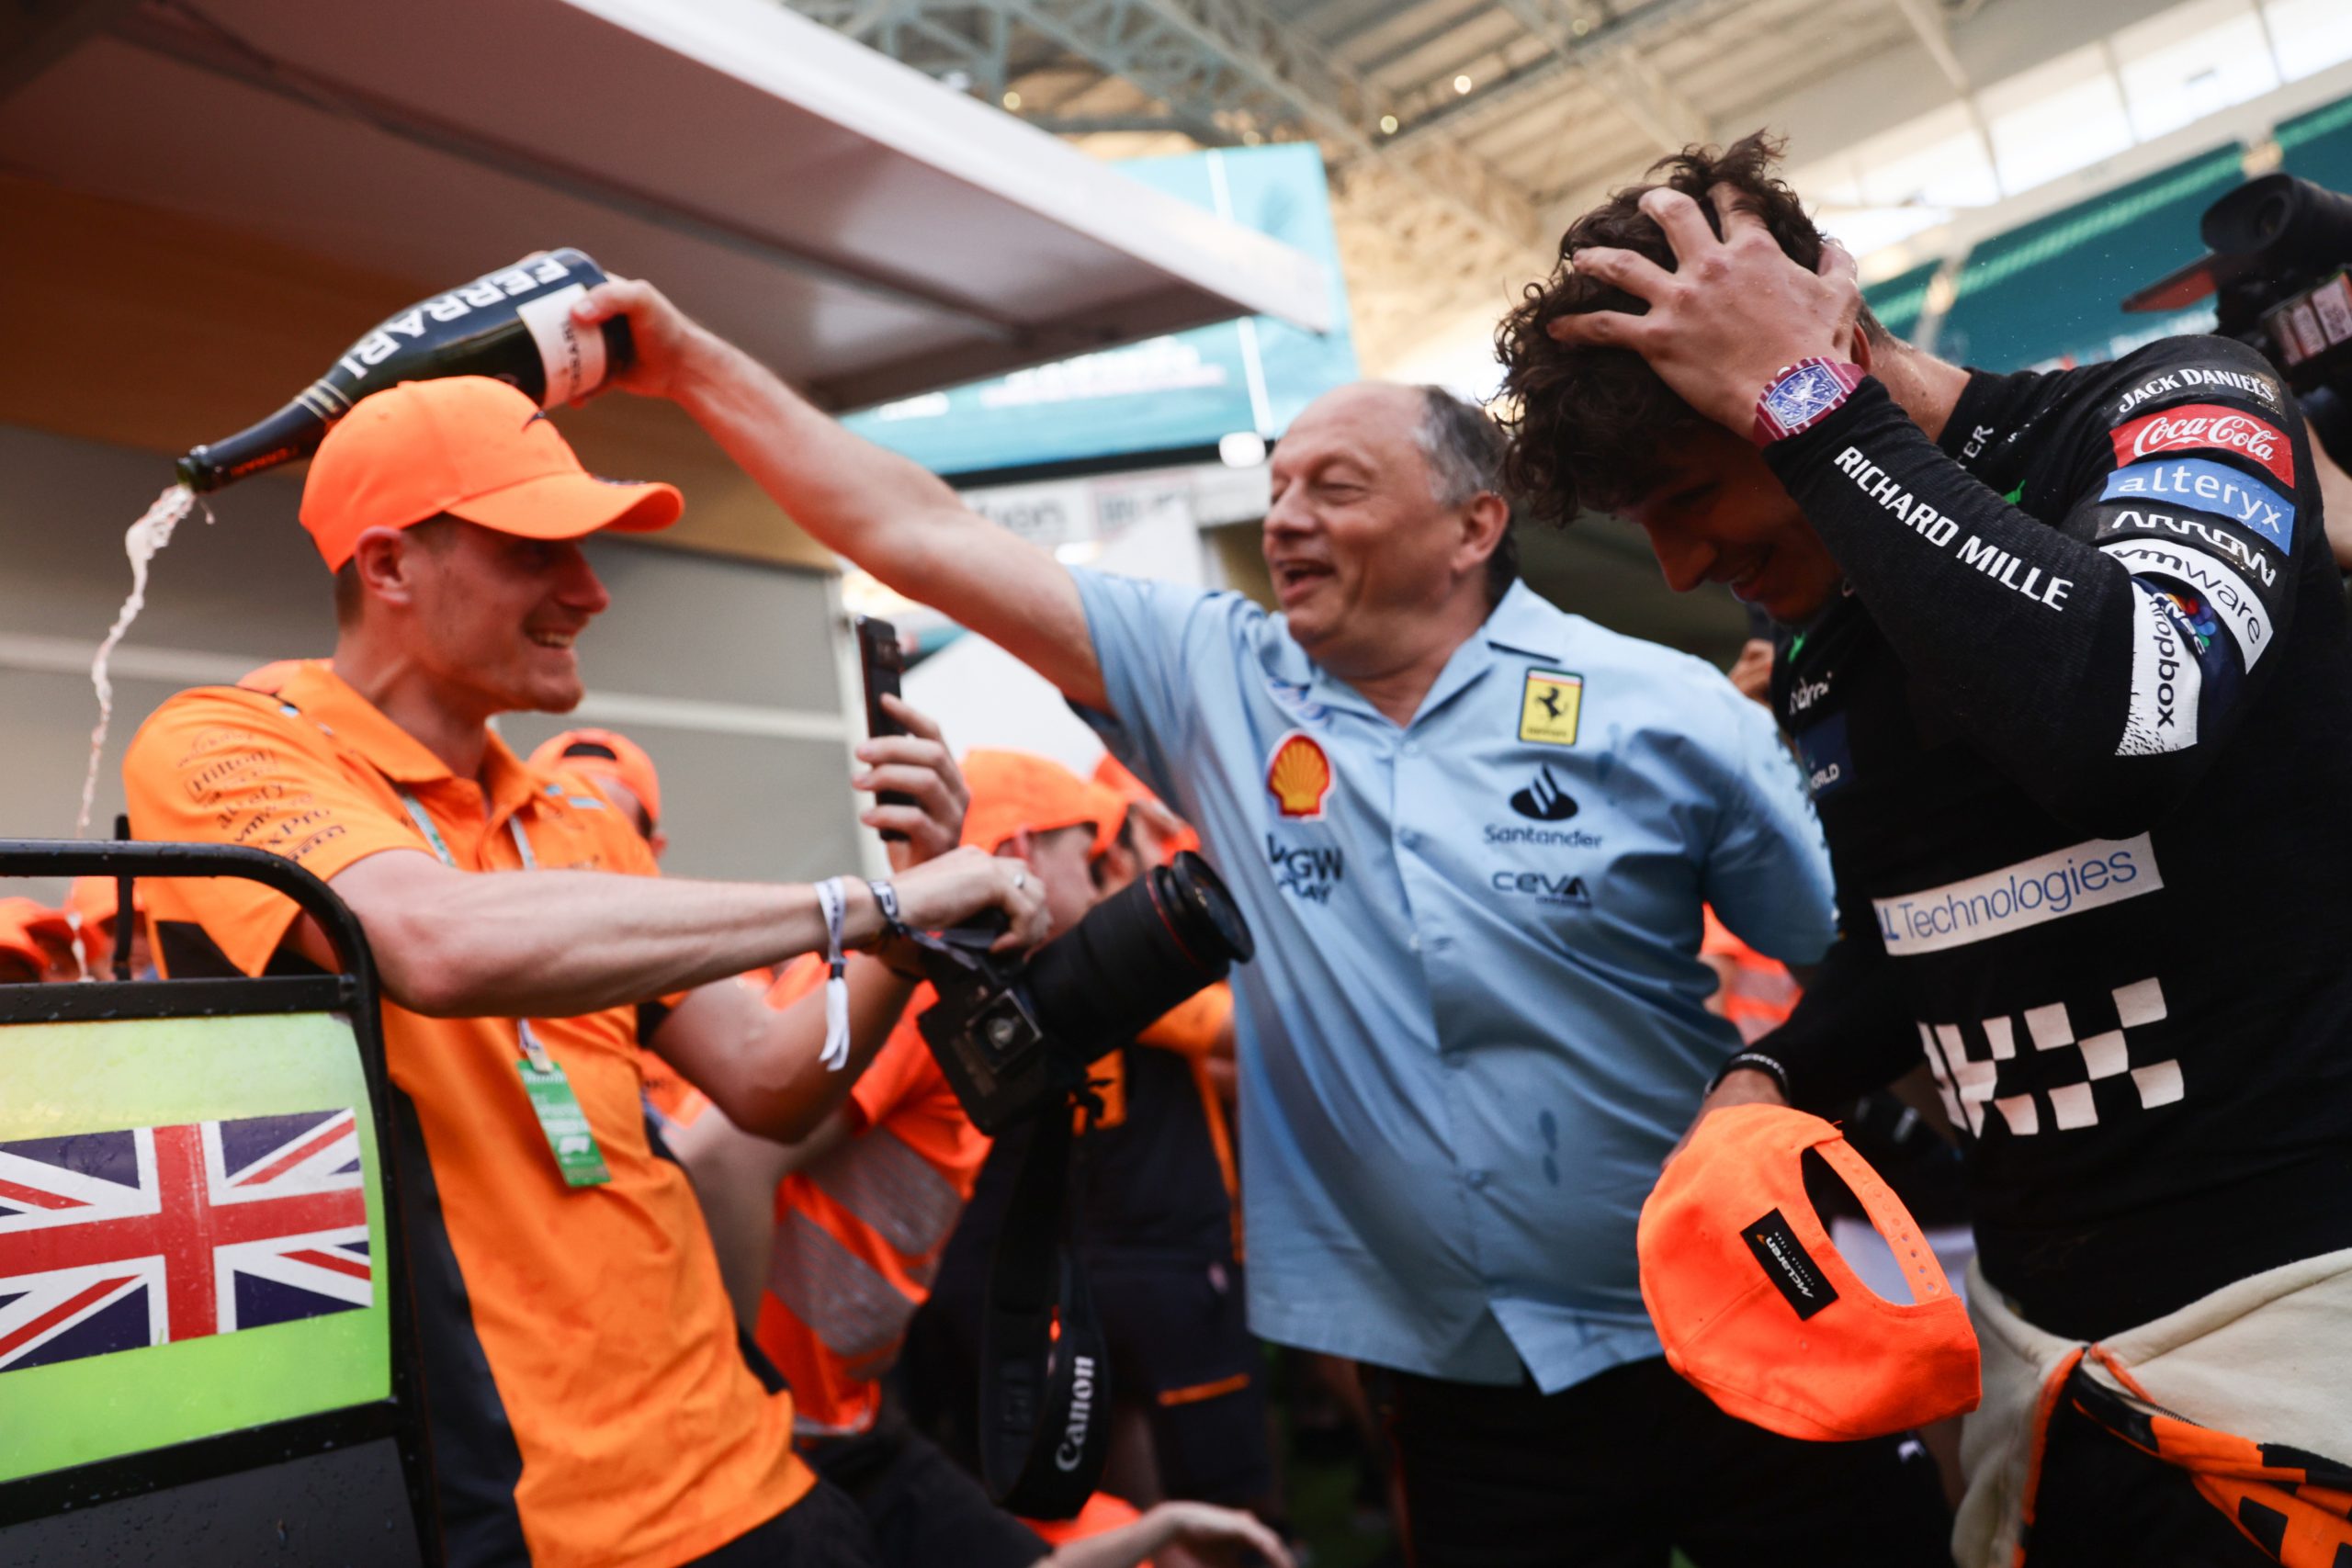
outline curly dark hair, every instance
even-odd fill
[[[1661,185],[1692,197],[1720,236],[1722,223],[1707,193],[1720,184],[1742,191],[1786,254],[1807,268],[1818,265],[1825,239],[1796,195],[1776,174],[1783,143],[1761,130],[1722,148],[1693,145],[1650,166],[1651,182],[1623,187],[1570,224],[1560,243],[1561,264],[1542,283],[1531,283],[1496,331],[1497,357],[1505,368],[1502,422],[1510,437],[1503,471],[1512,491],[1531,515],[1565,526],[1585,507],[1611,511],[1641,495],[1657,482],[1664,451],[1678,431],[1709,423],[1661,380],[1635,351],[1557,343],[1544,329],[1561,316],[1607,310],[1645,314],[1646,301],[1569,269],[1566,259],[1588,246],[1606,246],[1636,252],[1671,272],[1677,262],[1661,228],[1637,206],[1644,193]],[[1875,342],[1889,341],[1885,331],[1865,309],[1860,322]]]

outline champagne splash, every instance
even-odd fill
[[[77,840],[86,835],[92,815],[96,784],[112,716],[113,693],[108,670],[111,656],[144,607],[150,561],[169,543],[175,529],[198,503],[193,491],[180,483],[166,489],[125,535],[125,547],[134,582],[109,631],[96,650],[90,673],[98,704],[98,717],[93,734],[74,835]],[[208,525],[213,519],[209,505],[204,512]],[[75,943],[78,962],[81,943]]]

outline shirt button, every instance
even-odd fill
[[[1486,1170],[1474,1168],[1465,1173],[1466,1183],[1472,1190],[1482,1190],[1487,1185],[1488,1174]]]
[[[1419,757],[1422,752],[1422,749],[1419,742],[1408,741],[1402,748],[1403,753],[1408,757]]]
[[[1409,849],[1414,847],[1419,842],[1419,836],[1416,830],[1408,829],[1399,829],[1396,836],[1399,846]]]
[[[1414,933],[1408,936],[1408,949],[1418,954],[1422,949],[1422,942],[1419,933]]]

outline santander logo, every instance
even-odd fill
[[[2270,423],[2241,412],[2212,404],[2188,404],[2154,412],[2110,431],[2118,467],[2168,453],[2199,449],[2213,449],[2234,453],[2260,464],[2283,484],[2290,488],[2296,483],[2291,446],[2286,436]]]

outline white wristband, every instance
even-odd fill
[[[828,976],[825,985],[826,1035],[820,1059],[830,1071],[841,1071],[848,1063],[851,1046],[843,942],[845,899],[841,878],[831,877],[815,884],[815,892],[826,922]]]

